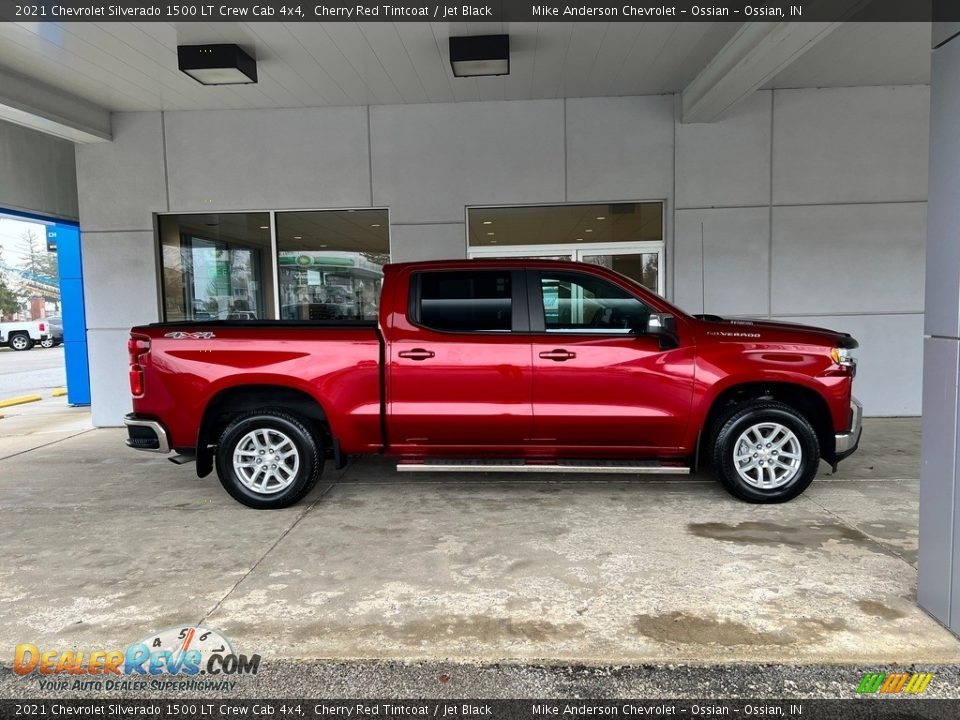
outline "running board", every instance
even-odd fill
[[[665,474],[678,475],[690,473],[690,467],[679,465],[666,465],[653,462],[633,461],[583,461],[563,460],[549,463],[527,462],[523,460],[475,460],[456,459],[454,460],[431,460],[420,462],[402,462],[397,465],[397,472],[491,472],[514,473],[639,474]]]

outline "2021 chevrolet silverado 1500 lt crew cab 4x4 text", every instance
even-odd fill
[[[231,321],[164,323],[134,328],[128,341],[134,412],[126,418],[130,447],[158,452],[177,451],[179,463],[194,457],[201,478],[215,467],[225,489],[238,501],[257,508],[287,507],[315,486],[325,460],[342,467],[350,454],[381,453],[398,458],[398,470],[548,471],[567,472],[684,473],[709,462],[730,493],[751,503],[783,502],[800,494],[814,478],[821,458],[833,465],[857,449],[861,428],[861,407],[851,393],[856,366],[850,352],[858,345],[849,335],[800,325],[688,315],[630,279],[597,265],[533,260],[495,261],[469,260],[386,265],[377,321]]]

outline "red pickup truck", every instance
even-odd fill
[[[469,260],[386,265],[376,322],[224,321],[155,324],[132,329],[129,348],[134,413],[126,417],[129,447],[163,453],[176,451],[175,463],[196,459],[198,476],[207,476],[215,465],[222,485],[237,501],[256,508],[279,508],[299,501],[315,484],[327,460],[342,468],[350,455],[379,453],[397,458],[399,471],[688,473],[707,462],[730,493],[752,503],[784,502],[800,494],[813,480],[821,458],[833,466],[856,449],[861,433],[861,406],[851,394],[857,342],[847,334],[794,324],[688,315],[627,277],[596,265],[538,260],[495,261]]]

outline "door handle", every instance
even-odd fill
[[[420,361],[436,356],[434,352],[421,348],[416,348],[408,351],[401,351],[398,353],[398,357]]]
[[[556,349],[551,351],[544,351],[539,353],[539,357],[543,359],[547,359],[559,362],[565,361],[576,357],[576,353],[562,349]]]

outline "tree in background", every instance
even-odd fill
[[[5,275],[3,271],[3,248],[0,246],[0,318],[13,316],[20,308],[20,303],[18,298],[15,293],[11,290],[7,284]]]
[[[58,276],[57,254],[48,252],[42,240],[32,228],[28,228],[21,236],[21,241],[19,251],[24,258],[21,268],[32,275],[35,279],[45,276],[55,281]]]

